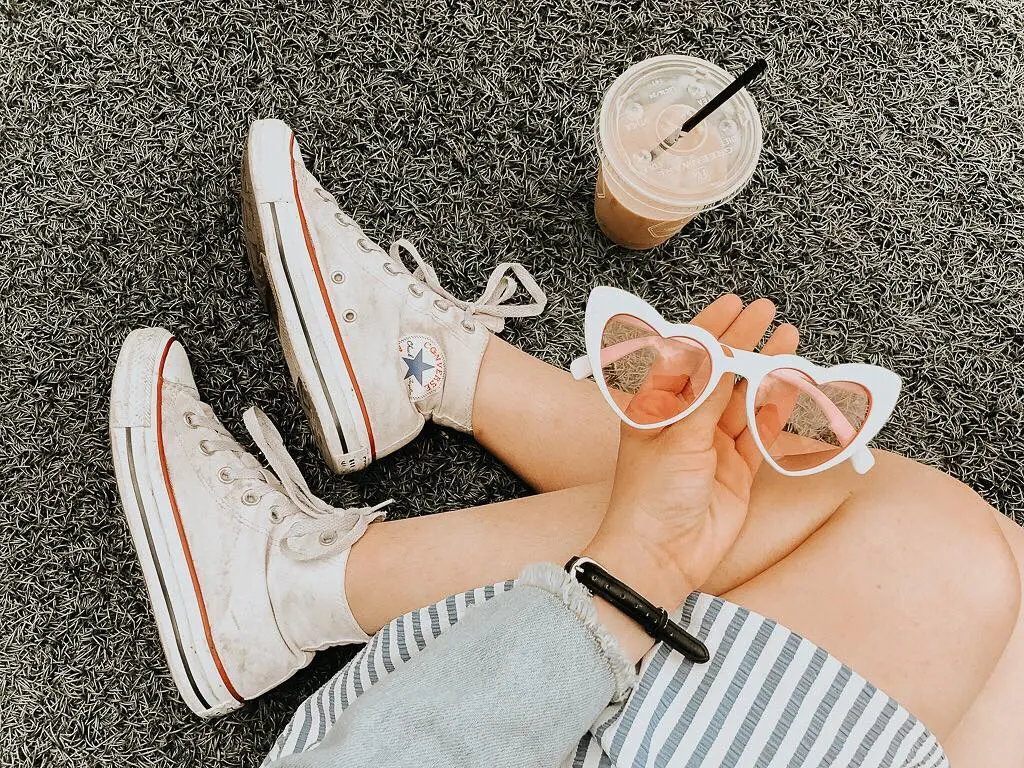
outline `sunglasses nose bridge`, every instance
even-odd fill
[[[720,358],[721,375],[732,374],[737,384],[740,379],[750,380],[750,362],[759,360],[760,356],[755,353],[736,349],[721,344],[722,354]]]

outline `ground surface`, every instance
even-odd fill
[[[193,0],[129,9],[129,3],[0,2],[0,628],[0,764],[15,766],[247,766],[256,764],[293,707],[346,657],[328,652],[292,682],[239,713],[214,723],[197,722],[180,702],[166,674],[116,493],[106,438],[108,385],[118,345],[132,327],[159,323],[176,331],[194,357],[200,388],[238,434],[243,406],[258,402],[278,421],[313,486],[337,504],[396,496],[398,515],[417,515],[519,495],[526,490],[469,440],[437,430],[353,480],[332,480],[319,462],[243,256],[237,193],[239,151],[250,120],[275,115],[293,124],[324,182],[372,235],[384,242],[403,235],[418,243],[456,294],[475,297],[494,262],[511,257],[527,264],[552,298],[545,318],[512,324],[509,338],[561,366],[581,350],[581,313],[587,292],[596,282],[624,286],[684,315],[725,290],[772,297],[805,334],[804,350],[823,361],[867,360],[896,368],[907,384],[900,407],[878,443],[954,473],[1019,522],[1024,520],[1024,374],[1020,371],[1024,315],[1021,12],[991,4],[800,0],[771,9],[748,1],[674,3],[529,0],[470,2],[248,3],[244,10]],[[772,67],[756,89],[767,145],[750,190],[657,252],[636,254],[613,247],[596,231],[591,212],[594,159],[590,122],[603,88],[629,63],[664,51],[696,53],[736,71],[761,54]]]

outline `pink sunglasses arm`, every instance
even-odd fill
[[[800,375],[784,369],[779,369],[772,372],[774,376],[786,381],[810,396],[822,410],[828,419],[838,439],[844,446],[849,444],[857,436],[857,431],[841,411],[827,395]]]
[[[827,417],[840,442],[846,446],[856,437],[857,431],[836,405],[817,387],[808,382],[803,376],[785,369],[779,369],[772,372],[773,375],[796,387],[813,399]],[[661,346],[666,340],[656,335],[627,340],[601,349],[601,367],[605,367],[630,354],[648,346]],[[678,338],[674,340],[686,343],[691,346],[704,348],[698,343],[682,338]]]

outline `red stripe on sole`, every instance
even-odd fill
[[[371,461],[375,460],[375,443],[368,412],[340,331],[339,325],[332,308],[309,231],[299,193],[294,152],[295,137],[293,132],[290,137],[289,152],[293,182],[293,191],[307,249],[326,309],[331,322],[335,337],[351,382],[355,391],[368,435]]]
[[[185,533],[168,471],[165,453],[162,426],[162,390],[164,365],[175,339],[173,335],[168,341],[163,351],[158,368],[156,408],[157,434],[160,461],[168,496],[170,501],[183,551],[197,598],[204,629],[205,637],[216,667],[224,684],[232,696],[240,703],[245,703],[245,699],[240,696],[230,681],[222,663],[215,645],[205,604]],[[188,660],[182,660],[187,664]]]

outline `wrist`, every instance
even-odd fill
[[[609,531],[599,530],[592,540],[579,554],[592,559],[614,576],[627,584],[651,602],[670,611],[678,607],[697,586],[678,565],[675,557],[670,557],[662,549],[639,537],[628,535],[612,535]]]

